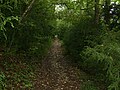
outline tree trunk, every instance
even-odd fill
[[[99,24],[100,14],[99,1],[101,0],[95,0],[95,24]]]
[[[110,4],[110,0],[106,0],[105,3],[105,9],[104,7],[105,11],[104,10],[105,14],[105,20],[106,24],[108,24],[109,26],[110,22],[110,15],[109,10],[110,12],[109,8],[110,10],[109,6]]]

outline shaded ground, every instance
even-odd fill
[[[42,60],[42,64],[41,61],[39,59],[33,58],[33,60],[30,60],[30,61],[24,57],[18,56],[8,56],[6,57],[1,54],[0,55],[0,90],[108,90],[106,89],[105,89],[103,84],[100,80],[95,78],[94,75],[92,76],[85,73],[79,69],[77,69],[76,65],[73,64],[68,56],[63,54],[63,50],[64,51],[59,40],[57,38],[53,43],[53,44],[47,56]],[[35,73],[34,71],[35,69]],[[34,83],[34,87],[33,85]],[[34,75],[35,74],[37,75]]]
[[[43,59],[41,67],[39,67],[39,68],[36,73],[37,73],[37,76],[35,80],[34,87],[35,87],[34,90],[81,90],[80,87],[82,80],[79,79],[79,75],[78,75],[79,73],[77,72],[79,72],[77,68],[72,65],[66,58],[63,54],[61,46],[61,44],[57,38],[53,43],[53,44],[50,51],[49,52],[46,58],[44,59]]]
[[[4,55],[0,54],[0,90],[106,90],[104,87],[103,83],[98,79],[97,79],[93,76],[87,74],[83,72],[79,69],[78,70],[75,64],[71,63],[71,59],[66,55],[63,54],[64,49],[61,46],[61,44],[59,40],[57,39],[55,39],[51,48],[47,55],[42,61],[42,63],[41,64],[41,59],[37,58],[32,58],[30,61],[29,58],[18,56],[2,56]]]

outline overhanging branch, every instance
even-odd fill
[[[36,0],[32,0],[32,1],[25,11],[22,15],[20,22],[21,22],[26,15],[32,7],[35,1]]]

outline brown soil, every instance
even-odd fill
[[[78,73],[80,71],[70,63],[69,62],[67,58],[66,60],[66,56],[63,55],[63,49],[62,49],[60,41],[58,39],[54,39],[56,40],[54,41],[52,46],[46,58],[42,60],[42,64],[39,68],[36,73],[37,73],[34,85],[34,90],[80,90],[80,89],[81,79],[80,81]]]

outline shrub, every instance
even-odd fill
[[[108,90],[119,90],[120,88],[120,44],[118,40],[116,40],[116,33],[110,32],[109,34],[105,34],[105,36],[103,36],[103,43],[100,45],[96,45],[94,48],[88,47],[84,50],[83,51],[80,55],[82,59],[83,62],[81,63],[82,67],[86,68],[87,69],[92,72],[96,73],[97,74],[102,74],[106,75],[104,77],[104,81],[105,79],[107,84]]]
[[[96,27],[94,27],[94,26],[92,22],[93,22],[93,19],[89,17],[81,17],[80,21],[71,27],[69,31],[68,29],[68,33],[67,31],[65,35],[63,42],[64,40],[64,44],[69,53],[73,54],[71,55],[77,58],[79,58],[79,55],[80,51],[84,50],[85,46],[87,46],[94,47],[97,43],[98,40],[96,40],[100,38],[98,38],[99,34],[99,29],[98,31]]]

